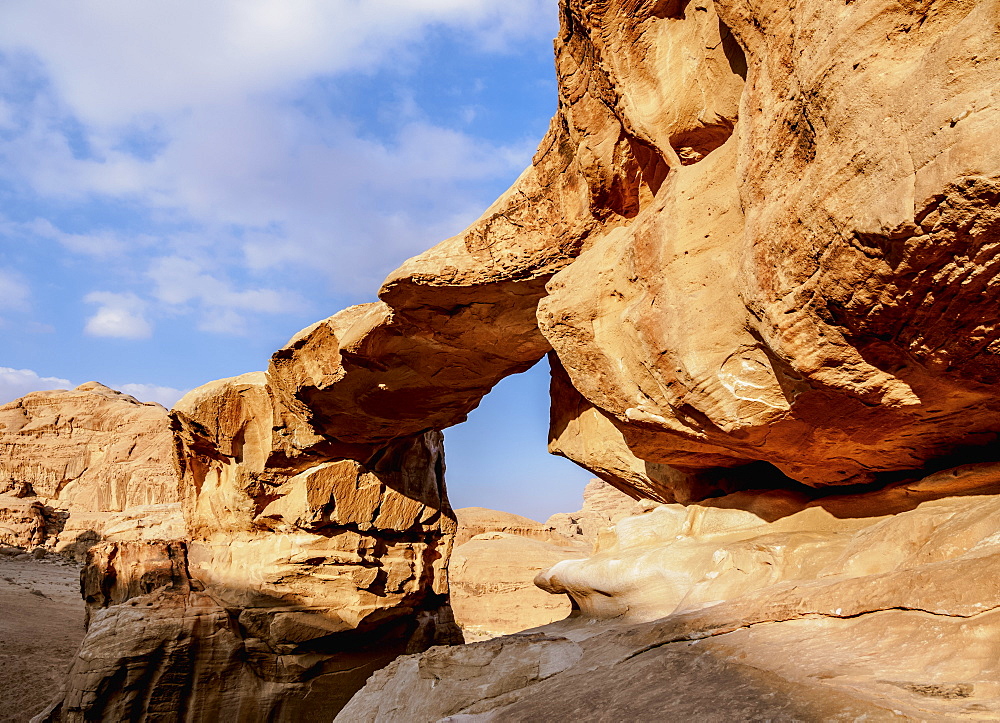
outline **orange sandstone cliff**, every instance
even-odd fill
[[[181,709],[188,720],[327,720],[349,700],[342,721],[434,720],[464,713],[494,719],[588,719],[598,705],[611,716],[690,715],[713,708],[724,717],[996,717],[1000,712],[997,504],[1000,418],[1000,212],[998,0],[562,0],[556,52],[560,107],[529,169],[469,229],[407,262],[384,282],[376,303],[349,308],[298,333],[260,373],[212,383],[190,393],[172,412],[186,529],[183,541],[98,547],[88,570],[90,627],[58,712],[65,720],[159,716]],[[417,654],[435,643],[456,642],[445,573],[456,523],[446,499],[440,429],[462,421],[499,379],[527,368],[548,354],[553,370],[550,448],[648,505],[649,512],[620,520],[589,560],[562,562],[538,577],[542,588],[573,598],[576,616],[538,632]],[[357,695],[365,677],[403,652]]]

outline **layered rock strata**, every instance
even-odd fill
[[[189,393],[172,411],[181,481],[184,528],[181,540],[111,541],[92,549],[84,577],[89,625],[62,701],[47,715],[65,720],[154,717],[182,709],[194,721],[223,717],[244,720],[329,720],[371,673],[400,654],[462,639],[447,604],[444,568],[456,523],[444,496],[441,434],[430,430],[381,443],[345,444],[326,436],[283,403],[271,380],[281,376],[273,370],[211,383]]]
[[[0,407],[0,494],[13,494],[22,498],[34,498],[51,507],[82,512],[119,512],[134,506],[178,502],[177,479],[173,462],[173,439],[166,410],[156,403],[144,403],[95,382],[89,382],[74,389],[34,392]]]
[[[989,470],[974,463],[997,459],[998,408],[997,211],[1000,156],[984,152],[1000,125],[995,93],[1000,67],[995,0],[896,4],[747,1],[580,3],[563,1],[557,52],[561,123],[589,135],[581,161],[598,225],[585,236],[578,258],[551,277],[538,309],[538,326],[553,349],[551,450],[577,461],[608,482],[650,500],[702,504],[692,508],[668,506],[622,521],[590,561],[560,563],[539,579],[543,587],[574,597],[582,617],[539,637],[524,636],[402,659],[378,675],[342,714],[344,720],[433,720],[449,716],[575,718],[593,713],[596,679],[619,716],[703,714],[705,706],[731,717],[911,716],[917,718],[995,716],[998,673],[987,650],[996,646],[991,558],[996,530],[995,498]],[[687,663],[714,675],[714,687],[686,679],[696,704],[661,702],[663,690],[643,696],[634,681]],[[605,628],[585,620],[622,620],[631,631],[580,639]],[[684,642],[710,635],[718,644],[692,656]],[[771,639],[786,654],[769,661],[765,652]],[[917,645],[891,649],[908,638],[934,648],[925,655]],[[747,692],[726,702],[718,687]],[[802,675],[780,662],[806,660]]]

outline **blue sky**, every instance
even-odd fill
[[[0,3],[0,366],[0,402],[36,389],[72,386],[92,379],[169,406],[183,391],[213,379],[264,368],[270,353],[301,328],[350,304],[373,300],[381,278],[406,259],[461,229],[506,188],[528,162],[556,106],[551,44],[557,28],[556,0],[212,0],[78,0],[71,2]],[[450,495],[455,506],[482,505],[542,518],[553,512],[577,509],[586,472],[544,453],[547,412],[545,365],[502,383],[465,424],[447,433]]]

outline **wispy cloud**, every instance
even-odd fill
[[[226,104],[253,94],[268,92],[316,75],[369,69],[395,61],[405,44],[420,39],[430,26],[459,27],[478,45],[497,50],[521,37],[550,32],[555,3],[550,0],[512,0],[501,4],[488,0],[220,0],[208,4],[197,0],[176,0],[166,3],[143,0],[81,0],[68,4],[55,0],[35,0],[30,3],[6,4],[0,29],[0,45],[34,54],[43,60],[57,92],[83,122],[106,126],[120,125],[140,116],[171,114],[207,104]]]
[[[61,203],[113,199],[189,232],[160,234],[160,245],[182,256],[198,237],[211,238],[215,264],[253,274],[288,268],[328,275],[335,288],[351,293],[373,290],[382,276],[398,263],[455,230],[484,202],[476,183],[514,177],[528,160],[537,139],[528,137],[512,145],[499,144],[430,122],[414,104],[379,138],[324,103],[301,103],[315,79],[391,66],[433,27],[460,28],[470,44],[495,48],[551,29],[555,0],[514,0],[501,6],[484,0],[227,0],[207,5],[189,0],[167,3],[84,0],[69,5],[42,0],[30,4],[5,6],[0,13],[0,95],[5,104],[0,120],[12,129],[0,139],[0,180]],[[138,262],[156,232],[141,238],[99,228],[82,232],[36,218],[28,232],[57,241],[68,252]],[[219,307],[238,312],[240,304],[224,303]]]
[[[56,227],[48,219],[38,218],[31,222],[21,225],[23,231],[58,242],[67,250],[72,252],[100,257],[119,255],[125,252],[128,246],[125,240],[111,230],[102,230],[95,233],[85,234],[68,233]]]
[[[193,309],[199,318],[196,326],[203,331],[240,335],[249,331],[244,313],[271,315],[303,311],[309,304],[296,292],[264,287],[238,289],[226,278],[208,273],[203,265],[189,258],[170,256],[153,259],[147,276],[153,281],[152,298],[173,310],[188,308]]]
[[[372,297],[383,277],[399,263],[461,229],[528,163],[537,141],[532,132],[491,134],[469,125],[478,118],[483,83],[469,78],[449,96],[454,111],[444,115],[421,89],[434,84],[419,75],[442,60],[425,54],[430,39],[447,35],[471,57],[514,47],[525,38],[552,38],[556,0],[513,0],[505,4],[476,0],[241,0],[153,2],[149,0],[38,1],[0,4],[0,195],[6,202],[0,224],[0,318],[0,323],[29,339],[5,363],[32,367],[60,357],[59,374],[75,378],[75,359],[97,359],[90,368],[103,379],[137,379],[180,387],[204,381],[195,365],[170,357],[199,339],[213,377],[262,365],[270,348],[310,321]],[[385,81],[385,95],[353,108],[349,96],[369,80]],[[146,352],[145,342],[167,351],[141,370],[129,370]],[[133,340],[117,358],[104,352],[111,340]],[[31,330],[59,330],[41,341]]]

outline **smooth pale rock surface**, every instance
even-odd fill
[[[467,642],[483,640],[544,625],[567,617],[573,609],[567,598],[547,594],[535,585],[534,578],[560,561],[588,558],[599,534],[627,515],[642,509],[644,505],[600,480],[593,480],[585,487],[583,508],[575,513],[558,513],[543,524],[511,513],[475,507],[456,509],[459,527],[449,569],[452,608]]]
[[[541,626],[567,617],[571,611],[570,601],[564,597],[549,595],[534,584],[535,577],[560,561],[583,558],[589,553],[584,546],[575,547],[567,542],[561,545],[502,532],[488,532],[476,536],[453,551],[449,571],[452,609],[466,641],[477,641]]]
[[[661,505],[642,515],[621,520],[587,560],[562,562],[538,577],[537,584],[553,592],[570,594],[587,617],[649,620],[738,598],[762,597],[761,591],[790,582],[820,581],[829,586],[839,579],[844,589],[854,584],[847,581],[864,577],[866,597],[890,593],[904,571],[926,571],[950,579],[960,569],[1000,550],[996,532],[1000,503],[1000,466],[990,465],[991,475],[984,475],[983,496],[942,496],[940,492],[914,485],[862,495],[838,496],[809,501],[786,492],[758,492],[751,501],[746,494],[708,500],[697,506]],[[990,582],[980,585],[968,583],[963,591],[968,597],[1000,595],[1000,585]],[[901,500],[910,508],[900,512]]]
[[[528,633],[402,658],[374,676],[337,719],[347,721],[431,721],[473,715],[482,720],[618,720],[638,716],[694,716],[717,721],[753,718],[843,719],[986,720],[1000,715],[1000,673],[995,652],[1000,648],[1000,539],[998,535],[1000,467],[994,466],[938,474],[927,482],[875,493],[807,501],[784,492],[760,493],[755,501],[721,498],[696,506],[662,505],[644,514],[619,521],[588,561],[564,561],[539,577],[542,587],[572,596],[581,615]],[[979,477],[982,495],[942,496],[941,479],[965,474]]]

